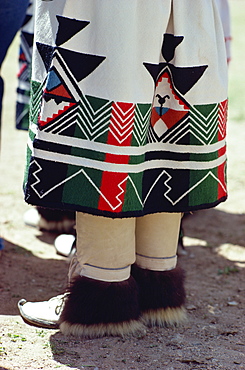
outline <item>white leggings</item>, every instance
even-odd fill
[[[70,275],[77,274],[98,280],[107,281],[122,281],[128,279],[130,275],[131,265],[136,262],[141,268],[157,271],[162,271],[174,269],[177,262],[177,248],[181,216],[181,213],[159,213],[137,218],[114,219],[86,214],[78,212],[76,226],[77,234],[77,261],[71,265]]]

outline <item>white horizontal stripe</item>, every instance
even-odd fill
[[[109,282],[120,282],[129,279],[130,275],[130,266],[128,266],[122,269],[107,269],[87,264],[84,264],[81,268],[80,275],[83,276],[97,280]]]
[[[37,134],[38,128],[36,124],[30,123],[30,126],[29,131],[35,135]],[[33,141],[30,136],[29,134],[28,137],[27,145],[32,152],[33,154]]]
[[[36,135],[37,135],[38,129],[38,128],[37,124],[33,123],[30,123],[30,130]]]
[[[29,91],[30,89],[30,82],[25,81],[21,80],[18,80],[18,88],[20,88],[20,89]]]
[[[142,268],[155,271],[166,271],[171,270],[175,268],[177,264],[177,256],[176,256],[169,258],[157,258],[144,256],[137,254],[136,255],[136,264]]]
[[[34,156],[37,158],[43,159],[51,161],[83,167],[95,169],[103,171],[125,173],[139,173],[147,170],[160,168],[179,169],[205,170],[214,168],[224,163],[226,159],[226,154],[212,161],[207,162],[185,161],[160,160],[156,160],[146,161],[142,163],[136,164],[119,164],[103,162],[81,157],[77,157],[70,155],[49,152],[34,148]]]
[[[33,143],[30,137],[28,137],[27,144],[27,145],[33,154]]]
[[[17,102],[20,103],[25,104],[29,104],[30,100],[30,97],[25,95],[19,94],[17,94]]]
[[[118,146],[110,145],[82,139],[65,136],[54,134],[47,133],[43,131],[38,131],[38,139],[49,142],[76,147],[83,149],[94,150],[99,152],[120,155],[140,155],[144,154],[148,152],[161,151],[166,151],[180,153],[211,153],[216,151],[224,147],[226,143],[225,139],[213,144],[207,145],[181,145],[166,143],[149,143],[143,146],[138,147],[128,146]]]

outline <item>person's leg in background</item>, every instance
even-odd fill
[[[16,34],[20,28],[24,20],[29,0],[19,0],[13,1],[5,0],[1,0],[0,9],[0,40],[1,38],[0,47],[0,70],[9,47],[14,38]],[[0,75],[0,118],[1,116],[2,102],[4,85],[3,87],[3,80]]]
[[[0,7],[0,148],[1,146],[1,124],[2,102],[4,90],[4,84],[3,80],[1,76],[1,67],[9,47],[15,36],[17,32],[20,28],[24,20],[26,11],[29,1],[30,0],[17,0],[13,1],[5,0],[1,0]],[[3,243],[0,237],[0,254],[3,247]]]
[[[29,0],[29,4],[26,13],[26,17],[21,27],[20,32],[19,63],[17,92],[16,103],[16,129],[21,130],[29,130],[29,115],[30,105],[31,83],[32,57],[33,51],[34,27],[36,0]],[[50,209],[39,207],[32,207],[24,213],[23,220],[26,225],[36,227],[42,231],[54,232],[60,234],[58,238],[55,242],[55,247],[58,253],[67,256],[69,256],[73,248],[74,236],[75,232],[74,228],[75,222],[75,212]],[[67,235],[68,232],[71,235]]]

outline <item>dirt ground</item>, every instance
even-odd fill
[[[196,212],[184,219],[184,240],[187,254],[179,256],[179,262],[186,272],[186,280],[188,321],[184,326],[176,328],[149,329],[144,335],[137,337],[120,337],[89,340],[80,340],[64,336],[57,330],[50,330],[38,328],[25,324],[18,314],[17,303],[19,299],[24,298],[35,301],[47,299],[63,291],[69,262],[55,253],[53,242],[56,235],[42,232],[36,229],[23,225],[23,213],[30,208],[24,202],[21,188],[24,166],[25,147],[27,134],[23,132],[16,132],[14,128],[14,84],[6,89],[5,97],[0,170],[0,232],[4,240],[5,247],[0,258],[0,370],[51,369],[159,369],[170,370],[219,369],[226,370],[245,369],[245,205],[245,156],[244,152],[245,134],[245,122],[229,122],[228,137],[228,160],[229,200],[214,209]]]

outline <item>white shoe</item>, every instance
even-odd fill
[[[28,302],[24,299],[21,299],[18,303],[18,307],[21,315],[25,322],[37,326],[45,328],[50,328],[54,329],[59,327],[59,322],[60,316],[64,306],[65,300],[67,293],[65,293],[54,297],[47,301],[39,302]]]
[[[54,245],[57,253],[64,256],[68,257],[72,257],[72,256],[75,252],[75,240],[76,240],[74,235],[64,234],[60,234],[55,240]]]
[[[36,208],[32,208],[28,210],[24,213],[23,219],[25,224],[29,226],[36,227],[38,228],[41,217]]]
[[[58,220],[50,218],[50,213],[48,219],[43,215],[39,212],[37,208],[32,207],[32,208],[28,210],[24,213],[23,220],[26,225],[38,228],[40,230],[45,230],[43,231],[62,233],[68,232],[70,233],[74,228],[75,220],[65,217],[58,219]],[[53,211],[55,216],[56,213],[57,215],[57,211]],[[52,217],[52,210],[49,210],[49,211],[50,212]]]

